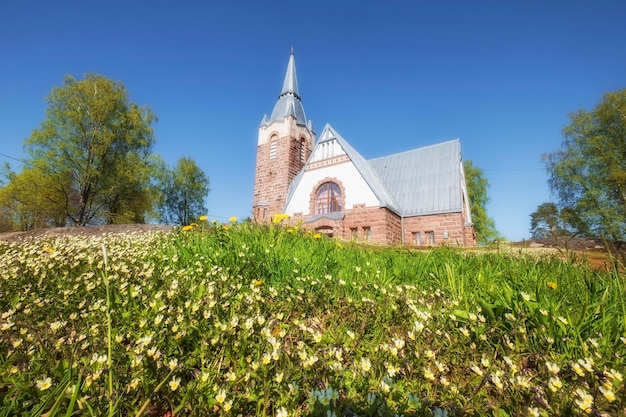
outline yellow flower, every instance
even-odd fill
[[[216,401],[221,404],[224,403],[224,402],[226,398],[226,394],[224,389],[220,390],[216,397]]]
[[[203,222],[207,220],[208,218],[208,217],[204,215],[202,216],[201,217],[200,215],[199,220]]]
[[[314,239],[320,239],[322,236],[322,234],[320,233],[315,233],[313,236]]]
[[[233,216],[229,218],[229,222],[234,223],[236,223],[238,219],[236,218],[238,217]]]
[[[231,400],[229,400],[225,402],[223,408],[226,413],[232,409],[233,401]]]
[[[552,281],[548,282],[547,283],[546,285],[551,288],[555,290],[556,290],[558,286],[556,282],[550,282]]]
[[[185,231],[189,231],[193,229],[193,226],[191,225],[185,225],[187,226],[183,226],[182,230]]]
[[[43,378],[36,381],[36,385],[38,389],[42,391],[46,390],[50,388],[52,384],[52,381],[50,377],[44,376]]]
[[[176,391],[180,384],[181,380],[181,379],[177,377],[173,377],[171,381],[169,382],[169,386],[172,391]]]

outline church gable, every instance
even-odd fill
[[[339,198],[342,203],[337,211],[343,211],[352,209],[354,205],[364,205],[368,207],[377,207],[381,205],[375,189],[371,185],[359,168],[358,164],[363,163],[369,166],[361,156],[349,146],[345,140],[328,124],[322,133],[318,142],[313,150],[310,158],[291,186],[286,205],[285,212],[291,215],[298,213],[306,215],[324,214],[319,204],[314,201],[320,201],[320,187],[335,184],[343,191]]]

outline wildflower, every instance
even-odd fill
[[[558,374],[560,370],[559,366],[555,364],[548,361],[546,361],[546,366],[551,374],[555,375]]]
[[[558,286],[556,282],[554,282],[550,281],[549,283],[548,281],[546,285],[550,288],[554,290],[556,290]]]
[[[368,358],[364,357],[361,360],[361,367],[365,372],[369,372],[371,368],[371,362]]]
[[[578,375],[582,377],[585,375],[584,371],[582,368],[579,363],[573,363],[575,364],[571,365],[572,370]]]
[[[419,407],[420,400],[418,396],[414,394],[408,394],[408,405],[409,409],[415,409]]]
[[[178,365],[178,359],[176,358],[172,358],[174,359],[169,360],[168,364],[168,368],[171,370],[174,370]]]
[[[182,227],[182,231],[189,231],[193,229],[193,226],[191,225],[186,225]]]
[[[483,376],[483,372],[478,366],[474,365],[475,366],[471,366],[470,369],[472,371],[477,375],[479,376]]]
[[[528,407],[528,411],[530,416],[534,417],[538,417],[540,416],[539,411],[537,407]]]
[[[229,381],[235,381],[236,377],[236,374],[234,372],[230,371],[226,373],[226,380]]]
[[[224,389],[221,389],[216,396],[216,401],[220,404],[224,403],[224,402],[226,398],[226,394]]]
[[[180,384],[181,380],[179,377],[173,377],[169,382],[169,386],[172,391],[176,391]]]
[[[289,394],[292,395],[296,395],[298,392],[299,386],[295,383],[290,383],[288,384]]]
[[[284,407],[282,407],[277,410],[276,417],[286,417],[289,415]]]
[[[431,380],[431,381],[435,379],[435,377],[432,371],[428,368],[424,368],[424,377],[429,380]]]
[[[530,295],[524,292],[520,292],[521,295],[525,302],[526,301],[530,301]]]
[[[592,410],[593,401],[593,397],[584,390],[580,388],[575,391],[576,396],[579,397],[575,402],[581,410],[589,414]]]
[[[350,339],[355,339],[355,333],[349,330],[347,330],[346,333]]]
[[[559,321],[563,324],[566,325],[568,324],[568,320],[564,317],[562,316],[558,316],[557,319]]]
[[[615,401],[616,398],[614,393],[613,392],[610,388],[605,388],[601,386],[600,385],[599,389],[607,401],[611,402]]]
[[[278,373],[277,373],[275,377],[275,381],[280,384],[282,382],[284,375],[284,373],[282,372]]]
[[[314,239],[320,239],[322,236],[322,234],[318,232],[319,233],[315,233],[313,236]]]
[[[42,391],[46,390],[50,388],[52,384],[52,381],[50,377],[44,376],[44,377],[36,381],[36,385],[39,390]]]
[[[202,215],[204,216],[200,216],[199,219],[199,220],[203,222],[207,220],[208,219],[206,215]]]
[[[233,216],[229,218],[229,222],[232,223],[236,223],[238,219],[236,218],[238,217]]]
[[[557,391],[562,387],[562,383],[559,377],[557,376],[553,377],[550,377],[548,385],[548,387],[552,392],[556,392]]]

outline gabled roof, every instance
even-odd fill
[[[401,215],[406,216],[425,215],[429,214],[462,211],[461,157],[460,140],[454,140],[370,160],[369,164],[385,185],[387,189],[401,208]]]
[[[296,120],[298,124],[307,125],[307,121],[298,91],[298,87],[295,64],[293,49],[292,48],[281,93],[280,94],[269,119],[263,117],[262,125],[277,121],[282,122],[286,116],[293,116]]]
[[[340,135],[328,124],[326,124],[315,147],[311,154],[311,158],[315,154],[317,149],[322,143],[333,140],[336,140],[343,149],[361,175],[370,187],[378,199],[381,207],[386,207],[400,215],[400,208],[379,177],[377,173],[367,161]],[[286,207],[291,199],[306,169],[306,164],[304,169],[296,176],[290,186],[285,206]]]

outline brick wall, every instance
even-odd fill
[[[266,126],[261,126],[259,131],[253,201],[253,219],[258,222],[265,223],[269,222],[274,214],[281,213],[284,207],[289,187],[293,179],[300,171],[309,157],[313,147],[314,138],[313,134],[306,126],[298,125],[293,117],[288,116],[283,123],[276,122]]]

